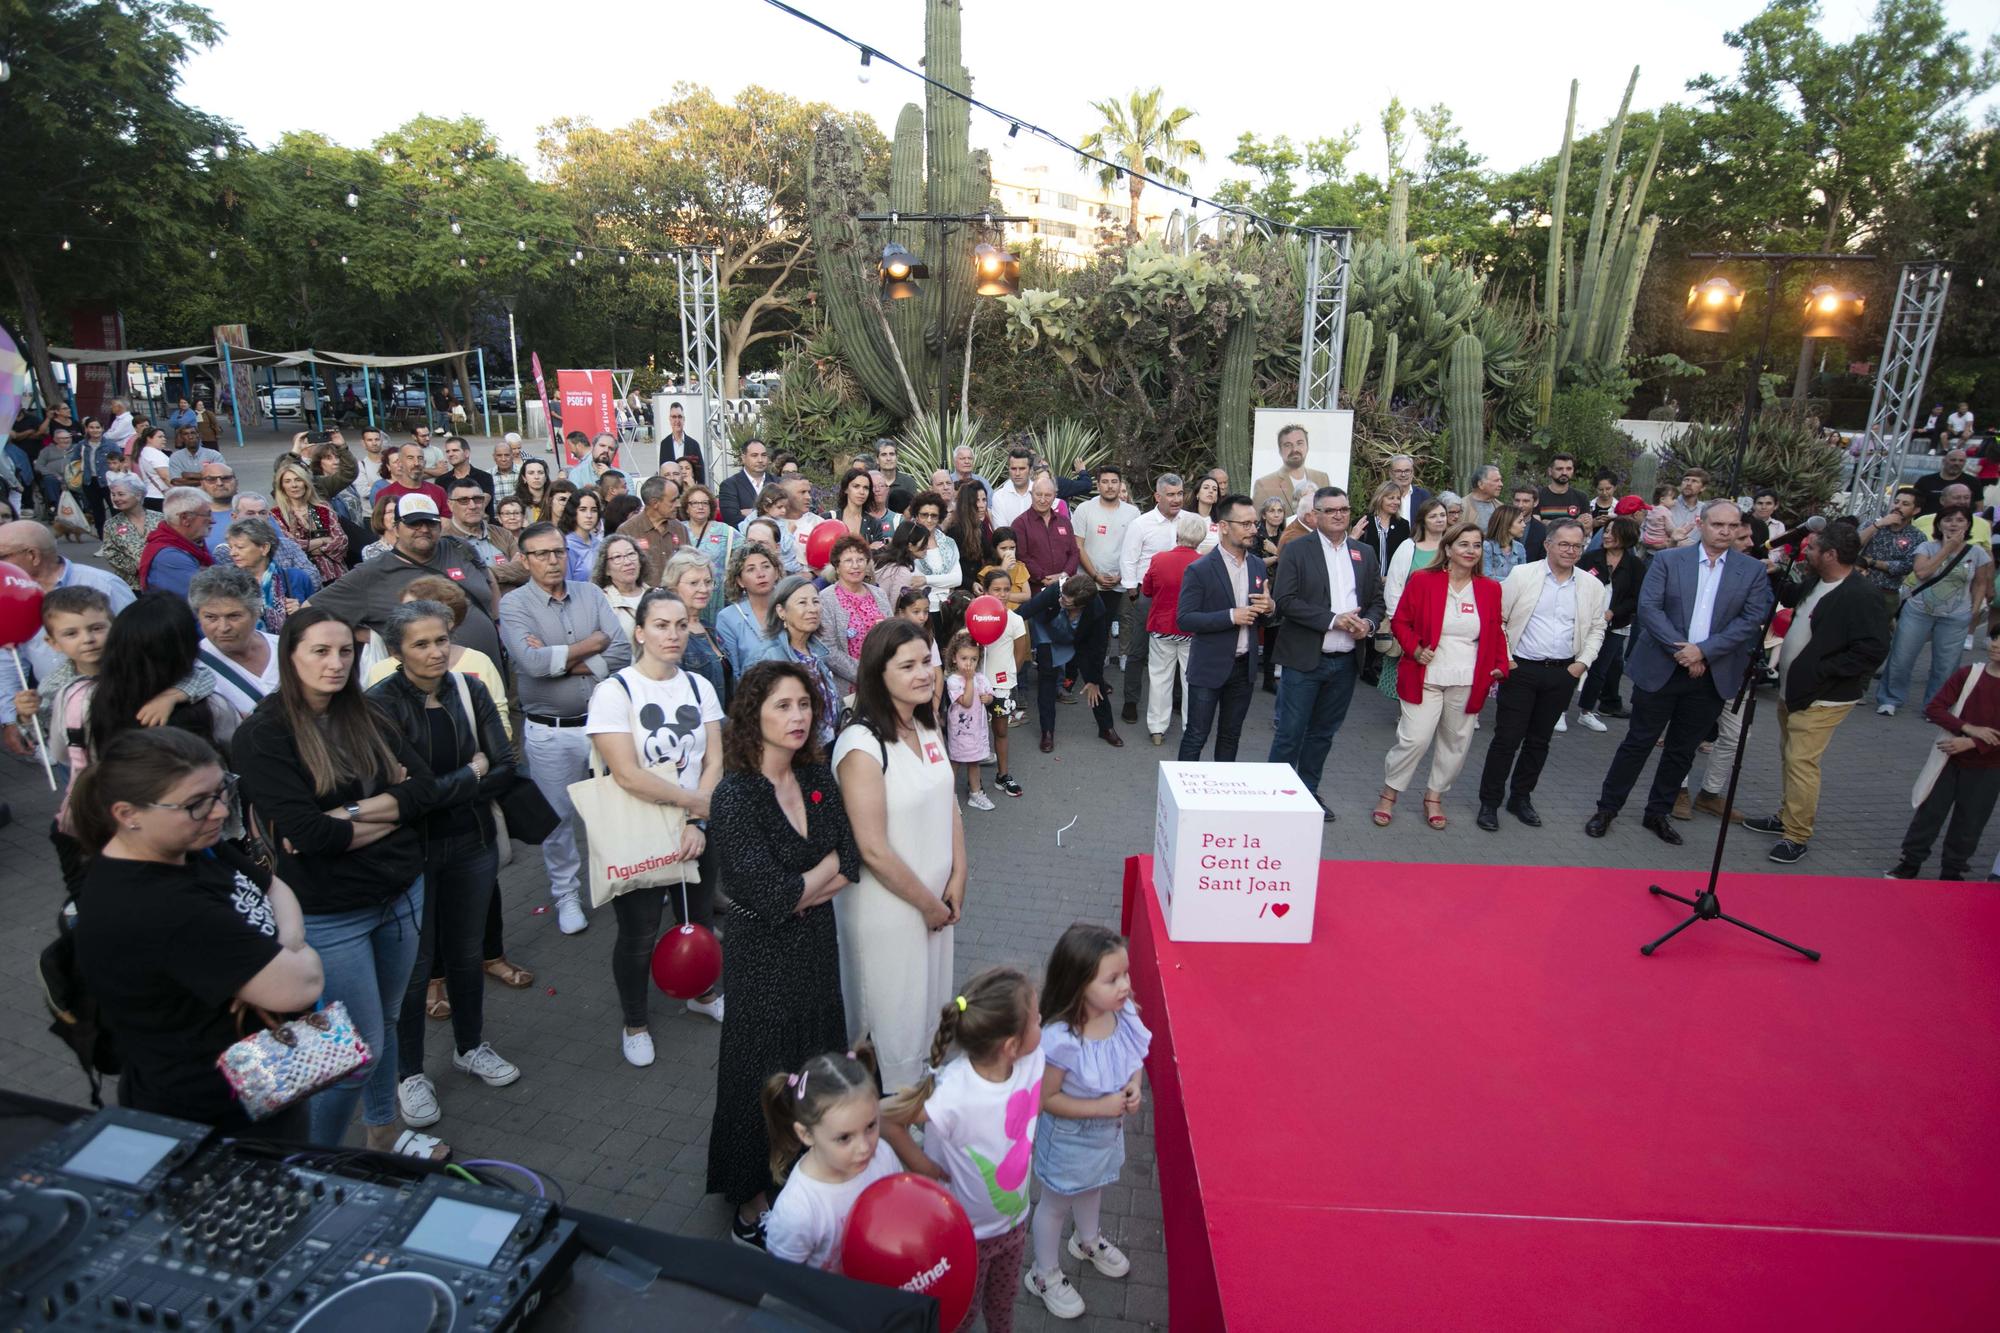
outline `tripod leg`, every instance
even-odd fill
[[[1668,898],[1693,908],[1698,906],[1697,901],[1668,891],[1656,885],[1651,885],[1648,890],[1651,894]]]
[[[1729,923],[1803,955],[1810,960],[1817,962],[1821,957],[1819,952],[1796,944],[1731,916],[1718,913],[1718,918]]]
[[[1703,918],[1698,915],[1691,915],[1662,936],[1649,944],[1641,946],[1640,951],[1644,956],[1651,956],[1655,950],[1679,933]]]

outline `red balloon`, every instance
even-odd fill
[[[712,931],[698,923],[675,926],[661,936],[654,949],[651,961],[652,976],[657,986],[670,997],[686,1000],[705,994],[721,976],[722,958],[719,942]]]
[[[25,571],[10,563],[0,562],[0,647],[14,647],[28,642],[41,632],[43,590]]]
[[[970,1222],[958,1201],[938,1183],[912,1173],[900,1173],[871,1183],[858,1197],[847,1221],[842,1250],[842,1270],[848,1277],[934,1297],[941,1306],[940,1329],[957,1329],[972,1304],[977,1274],[976,1240]]]
[[[832,549],[840,537],[847,532],[845,524],[836,520],[826,520],[815,526],[806,543],[806,564],[809,569],[820,570],[830,561]]]
[[[999,598],[988,594],[976,598],[968,604],[965,616],[965,627],[973,640],[983,646],[996,642],[1004,632],[1007,620],[1007,608]]]

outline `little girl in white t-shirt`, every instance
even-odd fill
[[[773,1075],[766,1083],[761,1101],[772,1146],[772,1175],[783,1184],[766,1220],[766,1247],[775,1257],[829,1271],[839,1271],[846,1223],[858,1198],[871,1183],[901,1171],[895,1151],[880,1138],[880,1108],[872,1052],[863,1050],[814,1056],[798,1073]]]

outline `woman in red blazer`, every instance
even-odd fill
[[[1433,829],[1444,830],[1443,798],[1464,764],[1478,713],[1493,683],[1507,676],[1511,664],[1502,615],[1500,583],[1481,574],[1483,536],[1476,525],[1460,522],[1441,535],[1442,563],[1410,575],[1390,626],[1403,653],[1398,663],[1397,690],[1401,705],[1396,741],[1385,760],[1385,784],[1372,817],[1377,827],[1390,824],[1396,799],[1409,785],[1424,754],[1435,744],[1424,801],[1426,820]]]

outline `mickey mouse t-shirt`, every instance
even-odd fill
[[[724,712],[713,686],[706,679],[682,669],[666,680],[652,680],[635,667],[627,667],[598,685],[591,696],[585,734],[631,733],[640,763],[651,768],[671,767],[681,786],[691,790],[699,788],[706,748],[705,723],[723,721]]]

